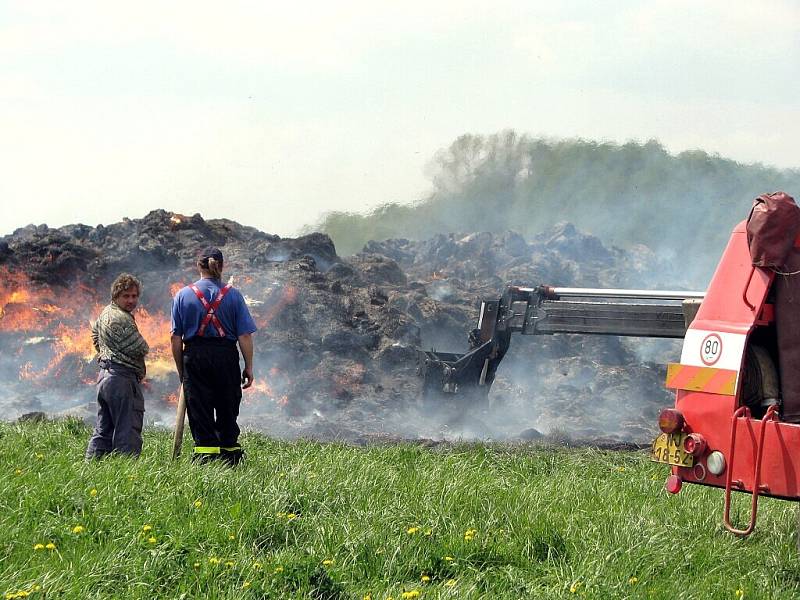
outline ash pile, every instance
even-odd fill
[[[677,342],[632,340],[595,336],[520,336],[515,338],[497,376],[487,406],[466,408],[452,405],[433,406],[419,402],[421,381],[416,374],[416,348],[464,352],[482,299],[497,297],[506,283],[596,287],[670,287],[656,277],[668,269],[645,246],[625,251],[607,246],[567,224],[558,225],[528,241],[515,233],[497,234],[440,235],[425,241],[393,240],[371,243],[353,257],[339,257],[330,238],[319,233],[286,240],[228,220],[206,220],[159,210],[140,218],[106,226],[26,227],[0,239],[0,344],[0,407],[6,420],[34,411],[91,418],[97,369],[88,326],[107,302],[110,283],[123,270],[141,278],[144,288],[136,319],[152,350],[147,360],[146,417],[151,424],[172,425],[178,384],[169,349],[171,295],[196,278],[195,259],[201,246],[218,245],[226,256],[224,277],[242,291],[259,328],[256,336],[255,385],[244,393],[240,424],[275,436],[364,441],[399,438],[529,440],[546,433],[552,438],[650,440],[659,409],[671,403],[671,395],[663,389],[664,363],[680,355]]]

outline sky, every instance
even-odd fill
[[[125,217],[138,218],[157,208],[208,218],[229,218],[281,236],[293,236],[331,210],[363,212],[383,203],[420,201],[432,188],[427,167],[436,152],[464,133],[491,134],[508,128],[533,136],[620,141],[657,139],[672,152],[699,148],[737,161],[800,168],[797,146],[800,135],[800,2],[773,0],[754,2],[663,0],[625,1],[374,1],[300,2],[238,1],[36,2],[3,0],[0,13],[0,236],[26,224],[113,223]]]

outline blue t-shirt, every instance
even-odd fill
[[[195,337],[202,321],[206,314],[206,310],[200,300],[190,286],[185,286],[173,297],[172,310],[172,325],[171,330],[173,335],[181,335],[184,341]],[[226,293],[219,307],[215,313],[222,325],[227,339],[236,340],[239,336],[255,332],[257,328],[248,309],[241,293],[236,288],[230,288]],[[211,304],[218,296],[223,285],[219,280],[204,278],[193,284],[204,294],[206,300]],[[211,321],[206,327],[203,337],[220,337],[216,327]]]

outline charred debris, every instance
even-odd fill
[[[680,354],[675,342],[569,335],[542,336],[515,342],[499,371],[487,405],[466,407],[454,402],[422,402],[416,361],[418,348],[462,351],[475,322],[481,299],[495,297],[507,283],[599,287],[663,287],[667,266],[644,245],[628,250],[610,248],[569,224],[559,224],[527,241],[514,232],[438,235],[425,241],[395,240],[369,242],[358,255],[339,257],[329,236],[316,233],[293,239],[281,238],[225,219],[211,220],[156,210],[141,219],[127,219],[109,226],[28,226],[0,239],[0,406],[6,419],[34,411],[89,416],[96,368],[88,332],[89,322],[107,301],[109,284],[120,271],[135,273],[145,285],[137,321],[152,349],[148,358],[147,419],[170,426],[178,384],[169,353],[169,307],[174,291],[195,279],[195,252],[208,243],[221,247],[226,255],[225,275],[243,292],[257,322],[256,386],[245,394],[241,423],[277,436],[360,441],[407,438],[448,439],[537,440],[544,433],[554,439],[648,441],[659,410],[672,400],[663,387],[664,362]]]

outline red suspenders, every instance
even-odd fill
[[[219,337],[224,337],[226,334],[224,329],[216,314],[217,311],[225,295],[232,286],[229,284],[224,286],[215,300],[211,304],[206,300],[202,291],[198,289],[193,283],[190,287],[202,304],[207,313],[201,323],[196,335],[202,337],[208,325],[212,323],[218,333]]]

